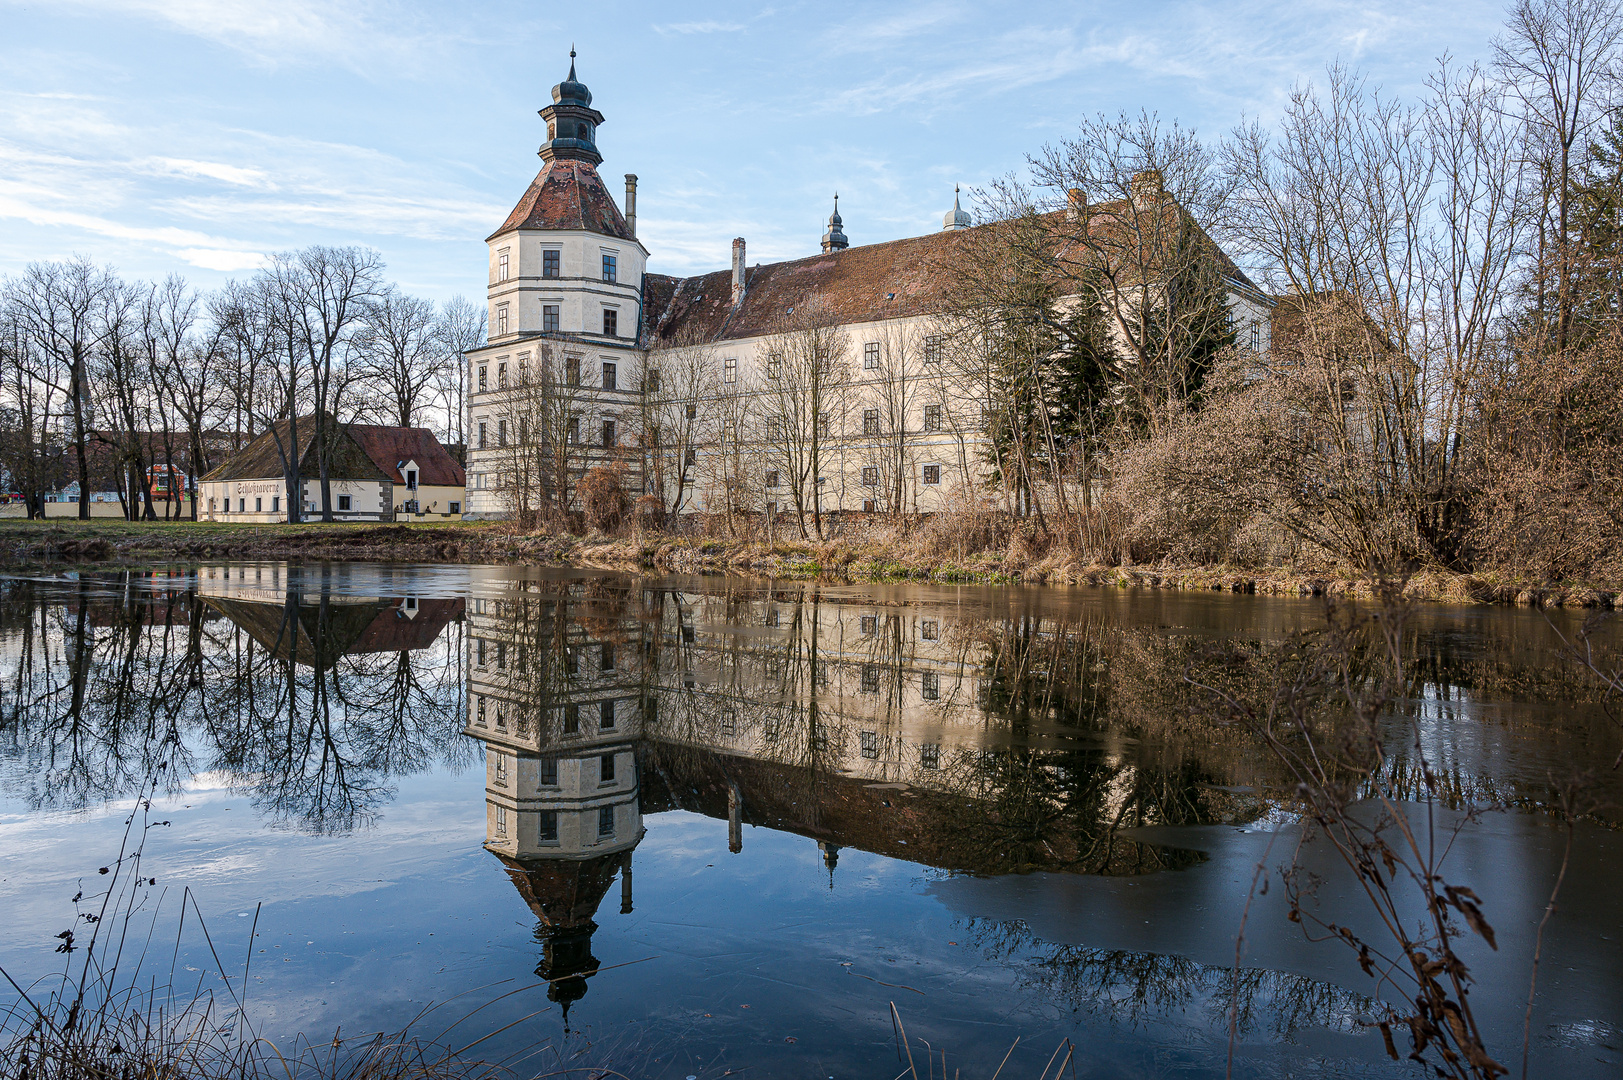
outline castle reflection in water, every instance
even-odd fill
[[[972,620],[953,622],[937,611],[827,598],[811,584],[704,585],[704,592],[650,586],[628,578],[566,579],[504,570],[476,573],[468,604],[466,732],[486,747],[486,840],[539,920],[543,960],[538,972],[565,1005],[585,993],[596,914],[617,878],[622,912],[632,911],[632,853],[644,834],[644,816],[677,809],[728,820],[729,849],[740,852],[745,824],[798,834],[817,844],[833,885],[841,849],[849,846],[946,870],[984,875],[1041,869],[1078,872],[1137,872],[1188,865],[1201,856],[1126,840],[1115,834],[1133,825],[1211,820],[1203,778],[1181,767],[1145,770],[1125,760],[1120,736],[1091,722],[1104,715],[1099,659],[1086,637],[1032,625],[1010,638],[1006,621],[989,642]]]

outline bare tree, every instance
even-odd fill
[[[498,374],[495,431],[486,433],[486,439],[494,441],[496,469],[496,486],[498,497],[525,527],[532,527],[543,519],[554,528],[567,527],[576,480],[584,468],[588,452],[581,427],[592,418],[583,415],[590,401],[580,385],[578,361],[556,354],[551,345],[542,345],[533,356],[520,354],[516,372]]]
[[[720,357],[713,341],[683,337],[647,352],[643,361],[641,411],[642,470],[648,494],[656,500],[658,517],[663,523],[691,509],[697,490],[700,448],[708,449],[716,440],[723,389]]]
[[[433,302],[404,294],[391,285],[366,307],[355,345],[358,362],[358,377],[364,382],[363,395],[369,401],[372,410],[388,423],[412,428],[420,412],[426,407],[428,395],[440,385],[443,366],[451,360],[442,343],[439,317]],[[458,360],[454,367],[459,373],[463,364]]]
[[[486,340],[488,318],[484,309],[457,295],[442,306],[436,332],[442,359],[437,386],[438,394],[447,414],[446,436],[449,441],[465,447],[468,443],[466,408],[471,367],[466,354],[483,346]]]
[[[833,413],[840,404],[850,380],[847,334],[821,297],[812,297],[785,315],[765,342],[766,370],[759,398],[764,446],[767,458],[787,483],[793,501],[802,538],[809,538],[805,520],[809,511],[817,537],[823,540],[822,502],[823,470],[835,441]]]
[[[45,361],[39,372],[61,397],[70,426],[69,437],[74,448],[79,485],[79,518],[89,518],[90,485],[88,447],[91,434],[92,408],[88,368],[106,325],[98,318],[104,295],[113,282],[112,274],[81,257],[65,263],[32,263],[7,291],[18,321]]]
[[[1581,164],[1587,134],[1605,113],[1617,81],[1618,50],[1623,41],[1623,15],[1616,0],[1518,0],[1510,9],[1506,30],[1493,44],[1498,73],[1517,102],[1527,125],[1528,156],[1540,169],[1542,202],[1535,287],[1540,312],[1550,312],[1550,273],[1554,274],[1553,337],[1556,350],[1565,349],[1573,313],[1571,219],[1575,167]]]

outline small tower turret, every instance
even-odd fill
[[[545,160],[584,160],[594,165],[603,161],[595,143],[596,128],[605,120],[602,114],[591,107],[592,96],[588,88],[578,80],[575,68],[576,51],[572,48],[570,53],[571,65],[566,79],[552,88],[553,103],[539,110],[539,115],[546,121],[548,141],[541,146],[538,154]]]
[[[822,252],[828,253],[845,249],[850,245],[842,227],[843,222],[838,210],[838,193],[834,194],[834,210],[828,222],[829,228],[822,238]]]
[[[962,209],[959,200],[959,187],[955,185],[954,207],[943,218],[943,231],[969,228],[973,222],[970,214]]]

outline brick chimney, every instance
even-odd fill
[[[1162,173],[1154,169],[1145,169],[1134,174],[1131,183],[1131,198],[1134,209],[1143,210],[1152,205],[1159,202],[1164,193],[1164,185]]]
[[[735,307],[741,302],[745,291],[745,260],[746,243],[744,237],[734,238],[732,245],[733,266],[732,273],[732,302]]]
[[[625,174],[625,181],[626,185],[625,194],[624,213],[631,236],[636,238],[636,198],[638,177],[634,174]]]
[[[1066,221],[1077,222],[1083,218],[1087,204],[1085,191],[1080,188],[1069,188],[1067,195]]]

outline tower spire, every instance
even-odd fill
[[[595,144],[596,127],[604,121],[603,115],[591,107],[592,96],[588,88],[577,78],[575,61],[576,53],[573,43],[570,52],[570,67],[566,79],[552,88],[552,103],[540,110],[539,114],[547,123],[547,141],[538,152],[544,160],[583,160],[593,164],[601,163],[602,157]]]
[[[829,228],[822,238],[822,249],[824,253],[828,253],[846,249],[849,245],[848,239],[843,231],[843,221],[838,210],[838,192],[834,193],[834,210],[828,221]]]
[[[944,231],[968,228],[972,223],[971,215],[961,208],[959,197],[959,186],[955,184],[954,195],[954,204],[952,210],[944,215],[942,229]]]

